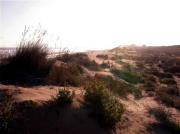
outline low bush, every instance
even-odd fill
[[[22,112],[25,112],[29,110],[33,110],[37,108],[38,108],[39,104],[38,106],[38,103],[31,100],[25,100],[27,101],[20,102],[16,104],[15,108]]]
[[[95,116],[97,119],[101,124],[102,125],[110,126],[110,127],[114,125],[119,121],[121,120],[122,115],[124,111],[124,107],[123,106],[110,92],[103,83],[96,81],[94,81],[90,83],[85,87],[86,91],[85,96],[85,100],[86,104],[92,108],[92,111]]]
[[[103,81],[107,88],[115,94],[117,94],[121,97],[126,98],[128,94],[132,93],[136,97],[138,98],[142,96],[141,90],[132,85],[119,80],[114,79],[110,76],[104,76],[102,77],[103,76],[99,77],[96,79]]]
[[[157,78],[153,75],[147,74],[144,76],[145,78],[144,77],[145,81],[149,81],[153,83],[157,83]]]
[[[179,73],[180,73],[180,65],[173,65],[171,66],[170,66],[166,68],[163,69],[166,71],[174,74]]]
[[[163,72],[157,72],[153,75],[155,75],[161,79],[166,78],[173,78],[173,77],[172,73],[165,72],[161,73]]]
[[[169,129],[171,132],[175,134],[176,132],[177,134],[180,133],[180,124],[176,122],[171,119],[171,114],[167,111],[163,110],[165,109],[159,108],[155,108],[157,109],[151,109],[150,112],[151,113],[154,115],[159,122],[160,123],[163,125],[164,125],[164,127]]]
[[[58,56],[57,59],[63,62],[68,63],[73,63],[84,66],[85,67],[86,67],[91,70],[100,70],[100,68],[98,64],[93,60],[90,60],[87,54],[81,53],[77,53],[73,54],[65,53],[65,54]]]
[[[109,62],[104,62],[104,60],[102,64],[99,65],[103,68],[110,68],[110,66],[111,66]]]
[[[175,84],[176,84],[176,81],[172,78],[164,78],[160,80],[161,83],[170,85]]]
[[[157,93],[158,98],[160,101],[168,106],[178,108],[176,109],[180,109],[180,99],[178,95],[167,93],[170,91],[167,92],[163,90],[159,91]]]
[[[115,62],[121,65],[124,65],[126,63],[121,60],[116,60]]]
[[[156,84],[149,81],[145,81],[143,87],[146,91],[155,91],[156,89]]]
[[[55,103],[59,106],[65,106],[71,104],[73,100],[74,94],[75,93],[72,93],[68,90],[64,88],[65,89],[59,89],[59,91],[54,101],[55,101]]]
[[[147,91],[155,91],[157,87],[158,79],[153,75],[146,74],[144,77],[144,81],[143,88]]]
[[[179,95],[179,91],[177,85],[167,85],[169,86],[160,88],[159,92],[163,92],[169,94],[169,95],[173,95],[178,96]]]
[[[174,104],[173,97],[170,95],[164,92],[160,92],[159,90],[158,94],[158,98],[164,103],[168,106],[173,106]]]
[[[104,54],[99,54],[95,57],[106,60],[108,59],[108,55]]]
[[[61,63],[63,64],[59,65],[54,64],[50,70],[48,75],[46,79],[47,83],[55,85],[67,86],[65,85],[77,86],[81,85],[81,77],[82,79],[81,75],[83,74],[83,69],[79,65],[71,63],[65,64]]]

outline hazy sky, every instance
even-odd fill
[[[180,0],[0,0],[0,47],[16,46],[20,38],[25,25],[33,27],[37,26],[39,22],[45,30],[49,31],[47,37],[50,42],[49,47],[54,47],[55,40],[59,37],[59,46],[67,47],[73,50],[102,49],[110,48],[125,44],[135,44],[140,45],[144,44],[149,45],[169,45],[180,44]]]

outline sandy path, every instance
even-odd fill
[[[121,122],[119,126],[117,126],[116,133],[121,134],[141,134],[141,133],[145,134],[149,134],[148,130],[147,132],[147,127],[149,123],[155,122],[155,119],[148,112],[150,108],[155,108],[159,106],[159,104],[155,101],[153,97],[144,97],[138,100],[135,100],[133,96],[129,95],[131,96],[128,96],[128,100],[121,100],[121,101],[124,105],[126,109],[126,111],[123,117],[123,121]]]

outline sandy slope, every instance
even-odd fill
[[[83,104],[83,98],[84,92],[85,91],[80,88],[70,87],[67,89],[75,92],[75,97],[73,103],[71,107],[67,109],[61,110],[61,116],[58,122],[58,131],[62,133],[70,134],[75,132],[79,134],[85,134],[83,133],[89,134],[96,133],[109,134],[113,133],[120,134],[139,134],[141,133],[146,134],[150,134],[151,132],[147,129],[148,125],[156,121],[153,116],[151,116],[148,112],[150,108],[154,108],[159,107],[159,103],[152,97],[145,96],[137,101],[132,95],[128,96],[128,100],[120,100],[125,106],[126,110],[121,123],[117,124],[114,130],[114,132],[108,129],[102,128],[98,125],[98,124],[93,118],[89,117],[87,109],[83,107],[82,102]],[[54,86],[47,86],[27,87],[29,88],[10,85],[2,85],[1,83],[0,88],[0,92],[8,92],[12,94],[17,101],[32,100],[39,102],[47,101],[57,94],[57,92],[60,87]],[[174,117],[180,121],[179,112],[173,109],[170,109],[174,112]]]
[[[77,134],[110,134],[114,133],[119,134],[156,134],[160,133],[164,134],[166,132],[162,130],[154,131],[150,131],[147,129],[150,124],[156,122],[153,116],[148,113],[149,109],[159,107],[160,105],[155,99],[154,97],[150,97],[145,95],[139,100],[134,99],[134,97],[130,95],[127,100],[119,100],[125,105],[126,111],[122,119],[121,123],[116,125],[114,130],[107,129],[101,128],[95,120],[89,116],[87,109],[83,107],[83,98],[84,92],[81,88],[73,87],[69,87],[68,90],[75,92],[75,97],[72,106],[68,108],[60,110],[60,115],[56,123],[56,133],[72,134],[76,133]],[[49,101],[53,97],[57,95],[58,89],[63,88],[56,86],[43,86],[27,87],[23,87],[11,85],[6,85],[0,84],[0,92],[7,92],[13,95],[16,101],[32,100],[38,102]],[[94,52],[88,52],[88,56],[93,60],[100,64],[104,61],[96,57],[97,54],[109,54],[106,52],[100,51]],[[109,72],[104,70],[99,72],[95,71],[91,71],[86,69],[85,70],[90,76],[94,76],[97,73],[104,75],[113,75]],[[54,127],[51,131],[51,127],[47,126],[41,126],[39,131],[44,134],[53,133],[54,131]],[[173,113],[175,118],[180,121],[180,112],[174,109],[169,109]]]

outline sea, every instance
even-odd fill
[[[14,47],[4,47],[6,48],[0,47],[0,58],[5,57],[11,55],[12,55],[16,52],[16,48]],[[53,48],[48,48],[48,57],[53,57],[61,52],[61,49]]]

